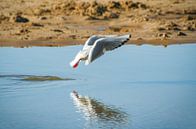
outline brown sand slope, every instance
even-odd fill
[[[0,0],[0,46],[16,46],[20,47],[27,46],[60,46],[83,43],[88,37],[94,34],[123,34],[132,33],[132,38],[129,43],[144,44],[142,43],[161,44],[165,45],[175,43],[196,43],[196,0],[123,0],[109,1],[103,0],[95,2],[90,0],[86,1],[66,0],[58,0],[54,1],[50,0]]]

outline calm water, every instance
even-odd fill
[[[28,48],[0,48],[0,129],[93,129],[184,129],[196,129],[196,45],[176,45],[165,48],[161,46],[150,46],[146,45],[142,46],[127,45],[106,54],[88,66],[81,64],[78,69],[71,69],[68,64],[82,46],[76,46],[56,48],[52,48],[46,47],[42,48],[38,47]],[[62,78],[68,78],[70,79],[60,80],[33,81],[24,79],[32,75],[35,77],[56,76]]]

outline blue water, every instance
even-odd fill
[[[56,47],[8,48],[0,48],[0,129],[93,129],[162,129],[196,129],[196,123],[196,44],[188,45],[174,45],[166,47],[145,45],[143,46],[127,45],[113,51],[109,52],[91,64],[87,66],[81,63],[77,69],[70,68],[69,63],[82,46]],[[25,81],[20,78],[31,75],[36,76],[57,76],[63,78],[71,78],[76,80],[46,81]],[[74,95],[73,91],[76,91]]]

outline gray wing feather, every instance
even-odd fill
[[[131,35],[123,35],[125,36],[121,36],[108,38],[103,39],[102,42],[104,42],[105,46],[104,44],[106,50],[108,51],[109,50],[113,50],[123,45],[125,44],[123,43],[125,43],[129,40],[130,36]]]
[[[102,39],[98,39],[95,43],[91,49],[89,53],[88,59],[88,63],[92,62],[93,61],[99,57],[104,54],[104,50],[103,52],[104,48],[104,44],[99,42],[100,41],[104,38],[100,38]]]
[[[130,36],[131,35],[126,35],[122,36],[118,36],[112,37],[101,38],[97,40],[96,40],[91,49],[89,53],[88,60],[89,63],[93,61],[99,57],[104,54],[105,50],[107,51],[110,50],[114,50],[114,49],[119,47],[123,45],[123,44],[129,40]]]
[[[84,47],[82,48],[84,49],[88,46],[92,46],[95,42],[97,40],[101,38],[108,38],[111,37],[109,38],[114,37],[118,36],[116,35],[94,35],[90,37],[89,37],[85,43]]]
[[[88,46],[92,46],[95,42],[97,40],[103,37],[101,36],[94,35],[89,38],[88,39],[85,43],[85,44],[83,48],[84,49]]]

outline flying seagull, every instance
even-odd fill
[[[130,34],[126,34],[128,35],[123,35],[119,36],[115,35],[94,35],[92,36],[86,41],[84,46],[82,50],[79,51],[73,61],[70,62],[70,66],[74,68],[76,68],[78,65],[80,61],[85,61],[85,65],[87,65],[94,61],[96,59],[101,56],[107,51],[113,50],[121,46],[128,41],[131,36]]]

